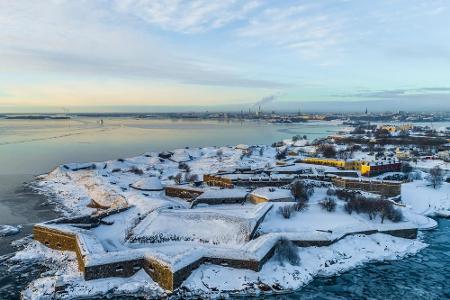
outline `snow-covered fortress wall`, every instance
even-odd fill
[[[371,180],[365,180],[352,178],[334,177],[332,180],[335,186],[342,188],[348,189],[359,190],[380,194],[388,197],[392,197],[397,196],[401,194],[401,186],[402,182],[387,181]]]

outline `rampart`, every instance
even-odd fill
[[[221,176],[217,175],[206,174],[204,175],[203,176],[203,181],[210,186],[216,186],[224,188],[233,188],[234,186],[232,180],[228,178],[225,178]]]
[[[191,187],[187,185],[181,185],[179,186],[166,186],[165,189],[165,194],[168,196],[172,197],[176,197],[186,199],[191,199],[195,198],[200,195],[204,192],[202,189]]]
[[[338,177],[333,177],[332,181],[334,185],[340,188],[359,190],[380,194],[388,197],[392,197],[397,196],[401,194],[401,182],[388,181],[359,179]]]

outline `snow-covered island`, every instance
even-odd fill
[[[325,141],[309,141],[299,136],[270,145],[245,145],[180,149],[158,153],[145,153],[135,157],[102,162],[65,164],[38,178],[33,185],[36,190],[50,196],[64,217],[35,225],[33,233],[34,240],[10,260],[44,265],[50,270],[29,284],[22,294],[24,299],[53,299],[55,294],[64,299],[102,295],[138,295],[148,298],[172,297],[176,298],[219,297],[225,295],[254,295],[284,293],[297,290],[317,276],[331,276],[371,261],[392,260],[415,254],[426,246],[417,235],[418,230],[434,229],[438,224],[429,217],[450,212],[449,184],[441,179],[433,185],[428,173],[432,173],[425,162],[408,165],[394,157],[383,159],[372,151],[366,151],[365,146],[339,142],[339,137],[331,137]],[[382,151],[391,152],[398,150],[385,146]],[[436,158],[446,171],[446,163]],[[351,151],[351,155],[344,157],[344,151]]]

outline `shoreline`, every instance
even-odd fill
[[[64,174],[64,172],[69,172],[71,175],[67,178],[72,178],[69,180],[75,180],[73,176],[76,175],[76,172],[81,172],[80,174],[85,174],[82,172],[88,172],[87,175],[90,172],[100,172],[98,167],[91,169],[86,169],[86,171],[83,167],[83,164],[71,164],[67,166],[65,165],[60,167],[54,170],[48,174],[43,178],[44,182],[48,181],[47,177],[52,178],[52,176],[58,176],[54,178],[62,178],[64,177],[59,177],[59,173]],[[143,159],[147,156],[149,157],[148,159],[152,160],[154,156],[149,154],[144,154],[146,155],[124,159],[128,164],[131,162],[135,161],[137,162],[141,160],[139,159]],[[188,151],[199,151],[202,149],[208,149],[206,148],[193,148]],[[352,239],[353,238],[349,237],[344,239],[341,241],[345,242]],[[108,163],[108,162],[104,162],[102,163],[95,163],[99,165],[99,166],[105,164],[105,167]],[[377,258],[371,258],[373,259],[368,259],[368,261],[377,260]],[[112,166],[108,167],[109,168],[115,168],[113,162]],[[103,167],[99,169],[101,170],[106,168],[104,167]],[[44,183],[46,184],[44,185],[48,187],[48,183]],[[295,290],[293,291],[289,291],[289,293],[294,292],[295,292]],[[120,161],[117,163],[125,163]],[[405,254],[409,254],[408,250]],[[88,165],[93,163],[89,163],[85,165]],[[368,237],[366,238],[369,238],[368,242],[371,239]],[[398,255],[400,254],[396,254],[396,258]],[[300,285],[304,287],[304,284]],[[194,275],[195,273],[197,271],[194,271]],[[110,165],[112,163],[110,162],[109,162]],[[128,186],[128,182],[126,185]],[[349,269],[351,268],[353,267],[349,267]],[[80,179],[82,178],[81,176]],[[334,246],[329,246],[332,247]]]
[[[46,194],[42,201],[45,203],[54,202],[52,203],[56,204],[54,208],[52,208],[54,211],[65,212],[67,213],[67,210],[63,208],[65,204],[59,204],[63,206],[58,209],[58,199],[52,199]],[[131,157],[124,159],[127,162],[131,161],[132,162],[136,161],[137,164],[139,157],[143,158],[151,153],[147,152],[143,152],[142,154],[137,156]],[[75,164],[68,164],[70,170],[72,165],[75,166],[73,172],[85,172],[78,166],[82,166],[84,164],[79,164],[73,163]],[[59,168],[63,168],[61,166],[57,167],[48,173],[36,177],[36,178],[40,177],[44,178],[50,175],[50,173],[57,172]],[[290,291],[286,291],[282,294],[290,294],[295,293],[298,289],[302,289],[312,281],[308,281],[308,283],[303,285],[297,289]],[[95,164],[99,166],[103,167],[102,162],[96,162]],[[199,150],[203,148],[190,148],[190,150]],[[376,259],[374,260],[370,260],[370,262],[379,261]],[[272,294],[275,295],[279,295],[279,292]],[[79,169],[81,171],[75,171],[75,169]],[[315,281],[317,277],[316,275],[315,279],[310,279]],[[29,185],[32,186],[34,181]],[[123,187],[128,186],[126,183]],[[348,270],[344,270],[346,271],[341,272],[348,272]],[[144,194],[148,192],[143,191]],[[333,274],[329,276],[334,276]],[[259,293],[254,294],[258,295]],[[241,295],[237,295],[238,297]],[[71,172],[73,171],[68,170]],[[88,163],[91,164],[93,163]],[[339,274],[341,273],[336,273]]]

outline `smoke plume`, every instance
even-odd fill
[[[253,106],[255,107],[260,106],[262,106],[268,103],[272,102],[277,99],[278,96],[276,95],[269,95],[271,96],[267,96],[260,99],[259,101],[255,102]]]

